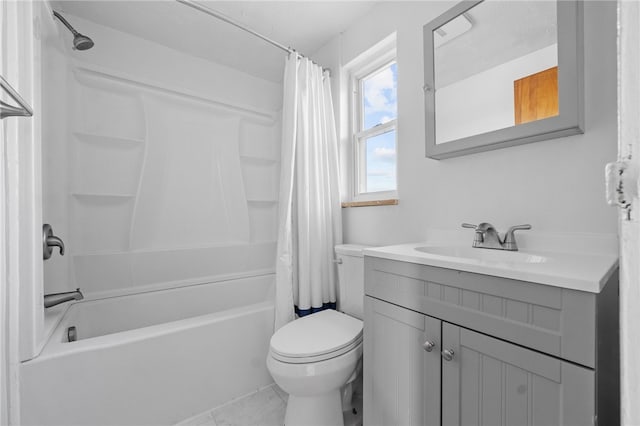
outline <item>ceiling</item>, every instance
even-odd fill
[[[60,12],[77,16],[114,29],[164,45],[191,55],[232,67],[265,79],[278,82],[282,80],[285,52],[260,39],[215,18],[174,1],[116,1],[112,0],[84,1],[74,1],[58,0],[53,2],[53,7]],[[199,2],[238,21],[284,45],[289,46],[304,54],[311,54],[372,9],[378,1],[214,1],[200,0]]]

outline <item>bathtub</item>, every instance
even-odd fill
[[[39,356],[21,365],[21,422],[25,425],[167,425],[176,423],[271,383],[265,361],[273,328],[273,293],[274,275],[261,276],[99,300],[75,303],[66,312]],[[68,328],[75,326],[77,331],[77,341],[68,342]]]

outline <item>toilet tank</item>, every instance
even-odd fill
[[[356,318],[363,319],[364,279],[364,265],[363,250],[369,246],[353,244],[335,245],[335,253],[338,264],[338,310]]]

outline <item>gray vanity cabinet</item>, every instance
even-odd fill
[[[471,425],[552,425],[575,426],[619,424],[618,401],[617,273],[613,276],[599,295],[532,283],[365,256],[364,421],[365,426],[441,425],[446,426]]]
[[[443,323],[443,348],[453,351],[454,359],[442,362],[442,425],[505,425],[514,426],[537,425],[592,425],[594,413],[594,371],[448,323]]]
[[[364,375],[367,379],[367,384],[364,390],[364,422],[367,426],[412,425],[421,425],[436,426],[440,425],[440,392],[441,366],[439,345],[441,329],[441,321],[370,297],[365,297],[365,320],[367,324],[364,330]],[[430,352],[424,350],[424,342],[434,342],[435,345]]]

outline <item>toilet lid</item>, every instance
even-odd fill
[[[317,361],[340,355],[350,350],[362,342],[362,321],[334,310],[325,310],[288,323],[277,331],[271,338],[271,351],[274,357],[283,361],[293,362],[305,360],[304,362]]]

